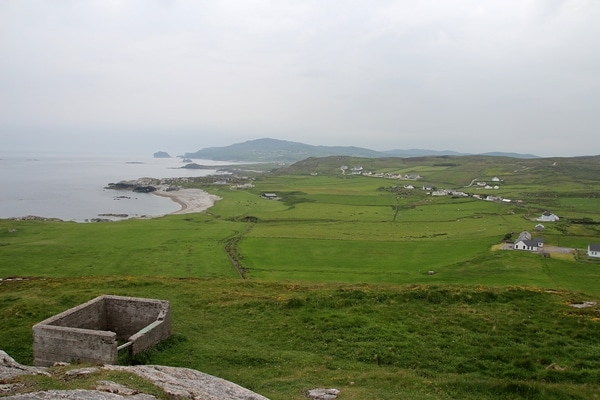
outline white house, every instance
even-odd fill
[[[588,257],[600,258],[600,244],[589,244],[588,247],[587,253]]]
[[[544,222],[554,222],[559,220],[559,217],[547,211],[544,211],[541,216],[536,219],[537,221]]]
[[[516,250],[522,250],[536,252],[539,248],[543,247],[543,239],[535,238],[531,240],[517,240],[514,244],[513,248]]]
[[[404,177],[404,179],[408,180],[410,179],[414,180],[419,179],[422,177],[418,174],[405,174]]]
[[[534,251],[532,252],[538,251],[539,248],[543,247],[544,243],[543,239],[539,238],[532,238],[530,233],[528,231],[524,231],[519,234],[519,238],[515,242],[513,248],[516,250]]]

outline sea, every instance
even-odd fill
[[[195,177],[216,174],[220,166],[232,164],[207,160],[193,160],[198,164],[214,167],[214,169],[182,169],[185,164],[181,158],[155,158],[151,156],[91,156],[44,154],[40,155],[20,154],[0,154],[0,219],[17,218],[33,216],[85,223],[97,218],[118,219],[123,218],[100,216],[104,214],[126,214],[128,218],[147,216],[159,216],[178,211],[181,207],[171,199],[150,194],[128,192],[106,189],[107,184],[127,180],[133,180],[145,177],[158,178]]]

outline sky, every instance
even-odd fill
[[[164,152],[179,154],[266,137],[316,145],[357,146],[377,150],[408,149],[450,150],[469,153],[501,151],[565,157],[600,154],[600,0],[294,0],[0,0],[0,151],[11,152],[38,150],[72,152]]]

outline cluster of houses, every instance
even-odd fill
[[[531,233],[527,231],[520,232],[518,239],[513,244],[513,249],[534,252],[542,251],[544,246],[544,239],[540,238],[532,237]],[[587,251],[587,256],[591,258],[596,258],[600,259],[600,244],[588,244]],[[537,219],[538,221],[542,220],[547,221],[558,221],[559,217],[548,212],[544,212],[541,217]],[[537,224],[534,229],[537,231],[542,231],[545,227],[541,224]]]
[[[365,171],[362,166],[355,166],[351,168],[345,165],[340,167],[344,175],[348,169],[352,175],[362,175],[370,177],[383,178],[405,180],[417,180],[422,178],[419,174],[415,173],[402,174],[388,173],[374,173],[370,171]]]

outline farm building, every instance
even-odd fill
[[[600,258],[600,244],[589,244],[588,247],[587,253],[588,257]]]
[[[262,198],[271,200],[273,199],[277,199],[277,194],[273,193],[262,193],[261,196]]]

